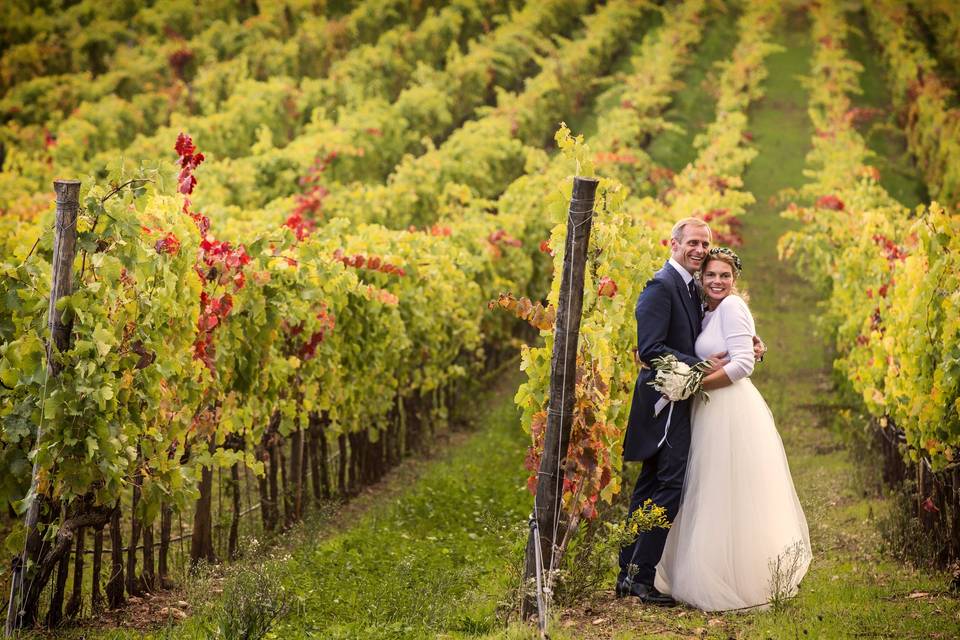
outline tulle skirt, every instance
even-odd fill
[[[807,523],[795,490],[782,442],[767,404],[749,379],[710,392],[710,402],[696,400],[693,408],[691,443],[680,510],[669,532],[654,586],[677,599],[707,612],[766,607],[773,601],[793,596],[812,559]]]

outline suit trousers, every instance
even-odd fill
[[[649,499],[656,505],[665,508],[667,519],[672,523],[679,511],[690,443],[690,430],[687,422],[686,428],[671,432],[669,440],[651,457],[644,461],[631,498],[629,514],[631,515]],[[633,576],[633,582],[654,586],[655,568],[661,557],[669,529],[655,528],[647,532],[641,532],[633,543],[622,547],[619,555],[620,581],[630,574],[630,565],[636,565],[636,572]]]

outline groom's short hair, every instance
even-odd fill
[[[688,225],[691,226],[706,228],[711,240],[712,238],[712,232],[708,224],[700,218],[693,217],[689,217],[677,221],[673,227],[671,234],[671,238],[677,241],[678,243],[682,241],[684,230]]]

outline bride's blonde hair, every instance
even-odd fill
[[[699,275],[702,284],[703,275],[709,263],[713,261],[719,261],[731,266],[733,277],[733,283],[731,287],[731,294],[740,296],[745,302],[749,302],[749,296],[746,291],[740,291],[737,286],[742,268],[742,263],[738,255],[730,249],[726,247],[714,247],[708,251],[708,254],[701,267]]]

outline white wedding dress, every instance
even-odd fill
[[[768,606],[772,600],[793,596],[812,559],[807,523],[795,491],[784,449],[768,406],[749,378],[754,363],[752,341],[755,331],[753,318],[743,299],[731,294],[712,312],[707,312],[696,346],[697,356],[703,358],[727,350],[732,361],[724,367],[734,384],[709,392],[709,401],[694,400],[691,441],[680,510],[668,534],[663,554],[657,568],[655,588],[704,611],[724,611]]]

